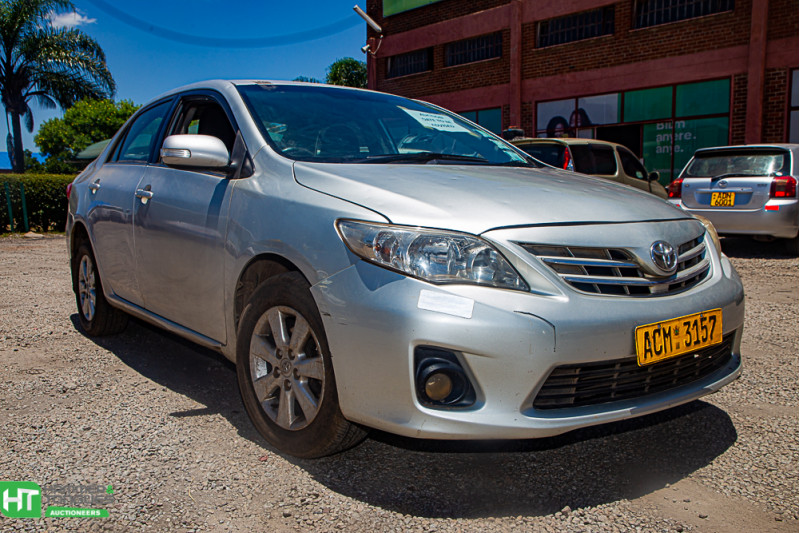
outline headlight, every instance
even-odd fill
[[[341,237],[350,250],[361,258],[387,268],[433,283],[448,283],[473,284],[525,291],[529,290],[527,285],[501,254],[487,242],[475,236],[438,230],[356,222],[349,220],[338,220],[337,227]]]
[[[699,215],[693,214],[692,216],[698,220],[703,224],[713,243],[719,255],[722,254],[720,238],[712,222],[708,219],[704,217]]]

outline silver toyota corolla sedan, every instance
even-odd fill
[[[180,88],[160,96],[133,116],[98,158],[75,179],[69,196],[68,241],[80,324],[89,335],[117,334],[131,314],[219,352],[236,363],[241,396],[254,425],[271,445],[295,456],[318,457],[358,444],[370,427],[412,437],[442,439],[508,439],[541,437],[666,409],[718,390],[740,375],[744,298],[742,285],[712,228],[655,196],[602,180],[545,167],[502,140],[458,116],[429,104],[365,90],[295,83],[255,81],[213,81]]]

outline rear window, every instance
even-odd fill
[[[613,148],[605,145],[585,144],[570,145],[575,171],[582,173],[594,175],[615,175],[617,172],[617,166]]]
[[[563,168],[564,164],[565,145],[554,143],[552,144],[538,143],[525,146],[517,146],[521,149],[536,159],[549,165],[559,168]]]
[[[790,160],[788,152],[781,150],[764,150],[760,151],[749,150],[741,151],[702,152],[696,155],[684,172],[684,177],[713,177],[718,176],[735,177],[764,176],[789,174],[789,168]]]

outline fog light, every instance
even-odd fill
[[[443,401],[452,393],[453,385],[451,378],[447,375],[443,373],[435,373],[427,378],[425,385],[425,393],[427,397],[434,401]]]
[[[415,349],[415,387],[418,400],[423,404],[429,407],[452,408],[467,408],[475,404],[477,394],[454,352],[433,347],[421,346]]]

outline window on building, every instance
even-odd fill
[[[614,5],[543,21],[538,24],[537,48],[568,43],[614,33]]]
[[[644,28],[728,11],[732,11],[734,7],[734,0],[635,0],[634,28]]]
[[[440,1],[441,0],[383,0],[383,16],[385,17],[417,8]]]
[[[637,156],[642,155],[647,170],[659,172],[662,184],[667,184],[679,173],[697,148],[728,144],[730,124],[731,82],[728,78],[699,82],[536,103],[536,137],[571,137],[594,138],[618,143],[628,147]],[[789,112],[792,125],[788,134],[796,143],[798,114],[797,75],[795,70]]]
[[[799,121],[798,112],[798,70],[793,70],[791,80],[791,91],[789,113],[789,121],[788,142],[793,143],[798,143],[798,119]]]
[[[667,118],[672,116],[672,96],[673,86],[663,87],[633,91],[629,91],[624,94],[623,116],[625,122],[634,122]]]
[[[453,66],[501,57],[502,55],[502,32],[495,33],[459,41],[447,44],[445,48],[445,66]]]
[[[461,112],[460,115],[469,120],[498,135],[502,132],[502,112],[501,108],[492,108],[482,110]]]
[[[687,116],[710,115],[728,112],[730,104],[730,82],[726,79],[686,84],[677,86],[676,91],[675,116]]]
[[[429,71],[432,67],[432,48],[427,48],[393,56],[387,58],[386,78],[392,78],[414,74]]]

